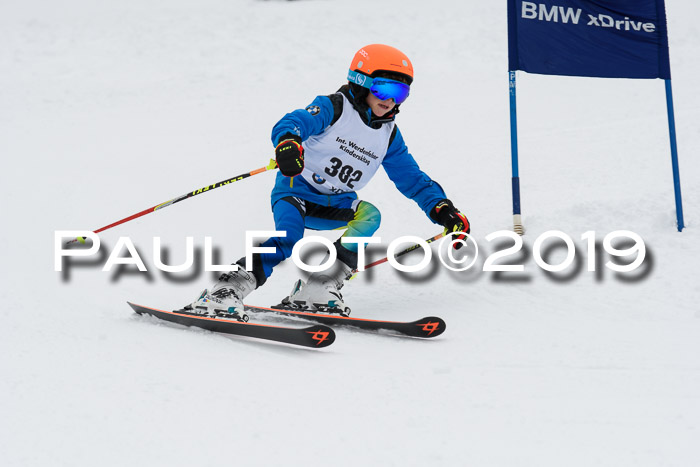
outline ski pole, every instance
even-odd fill
[[[203,193],[205,193],[217,188],[245,179],[254,175],[268,171],[277,168],[276,161],[273,158],[268,165],[252,171],[200,188],[165,202],[149,208],[142,211],[93,231],[94,233],[98,233],[161,209]],[[68,245],[76,242],[85,243],[86,237],[78,237],[65,243]]]
[[[412,245],[398,253],[394,254],[395,258],[402,256],[411,252],[421,247],[421,244],[417,243],[417,244]],[[378,265],[384,263],[388,261],[388,256],[381,259],[373,262],[365,266],[365,270]],[[446,235],[442,232],[424,241],[425,243],[429,244],[440,239]],[[353,277],[358,271],[356,268],[352,273]]]

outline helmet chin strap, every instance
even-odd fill
[[[394,121],[395,117],[399,112],[399,105],[395,105],[393,109],[382,116],[377,116],[370,108],[370,124],[381,124],[388,123]]]
[[[382,123],[380,124],[387,123],[393,121],[397,112],[396,113],[393,109],[392,111],[385,115],[380,117],[375,115],[372,111],[372,115],[376,118],[371,118],[371,123]]]

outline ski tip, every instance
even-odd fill
[[[312,347],[317,348],[321,348],[329,346],[335,341],[336,336],[333,329],[324,325],[314,325],[303,329],[308,335]]]
[[[134,303],[127,301],[127,303],[133,310],[135,312],[138,314],[143,314],[143,307]]]
[[[444,320],[438,317],[430,316],[419,320],[413,323],[417,328],[417,337],[430,338],[435,337],[441,335],[446,329],[446,324]]]

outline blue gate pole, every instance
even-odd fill
[[[518,156],[517,127],[516,96],[516,70],[509,71],[510,108],[511,153],[512,171],[512,188],[513,210],[513,219],[514,231],[520,235],[524,235],[524,228],[522,224],[520,200],[520,186],[519,179]]]
[[[677,221],[677,227],[679,232],[682,232],[684,225],[682,203],[680,180],[678,159],[676,139],[675,122],[673,106],[672,87],[670,79],[666,79],[665,82],[667,106],[670,140],[672,163],[675,197]]]

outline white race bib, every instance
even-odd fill
[[[387,151],[390,137],[394,128],[394,122],[385,123],[377,130],[366,125],[347,98],[341,94],[343,98],[343,110],[341,116],[334,124],[321,134],[312,136],[302,143],[304,150],[304,169],[301,176],[320,192],[326,194],[336,194],[357,191],[366,185],[379,169]]]

